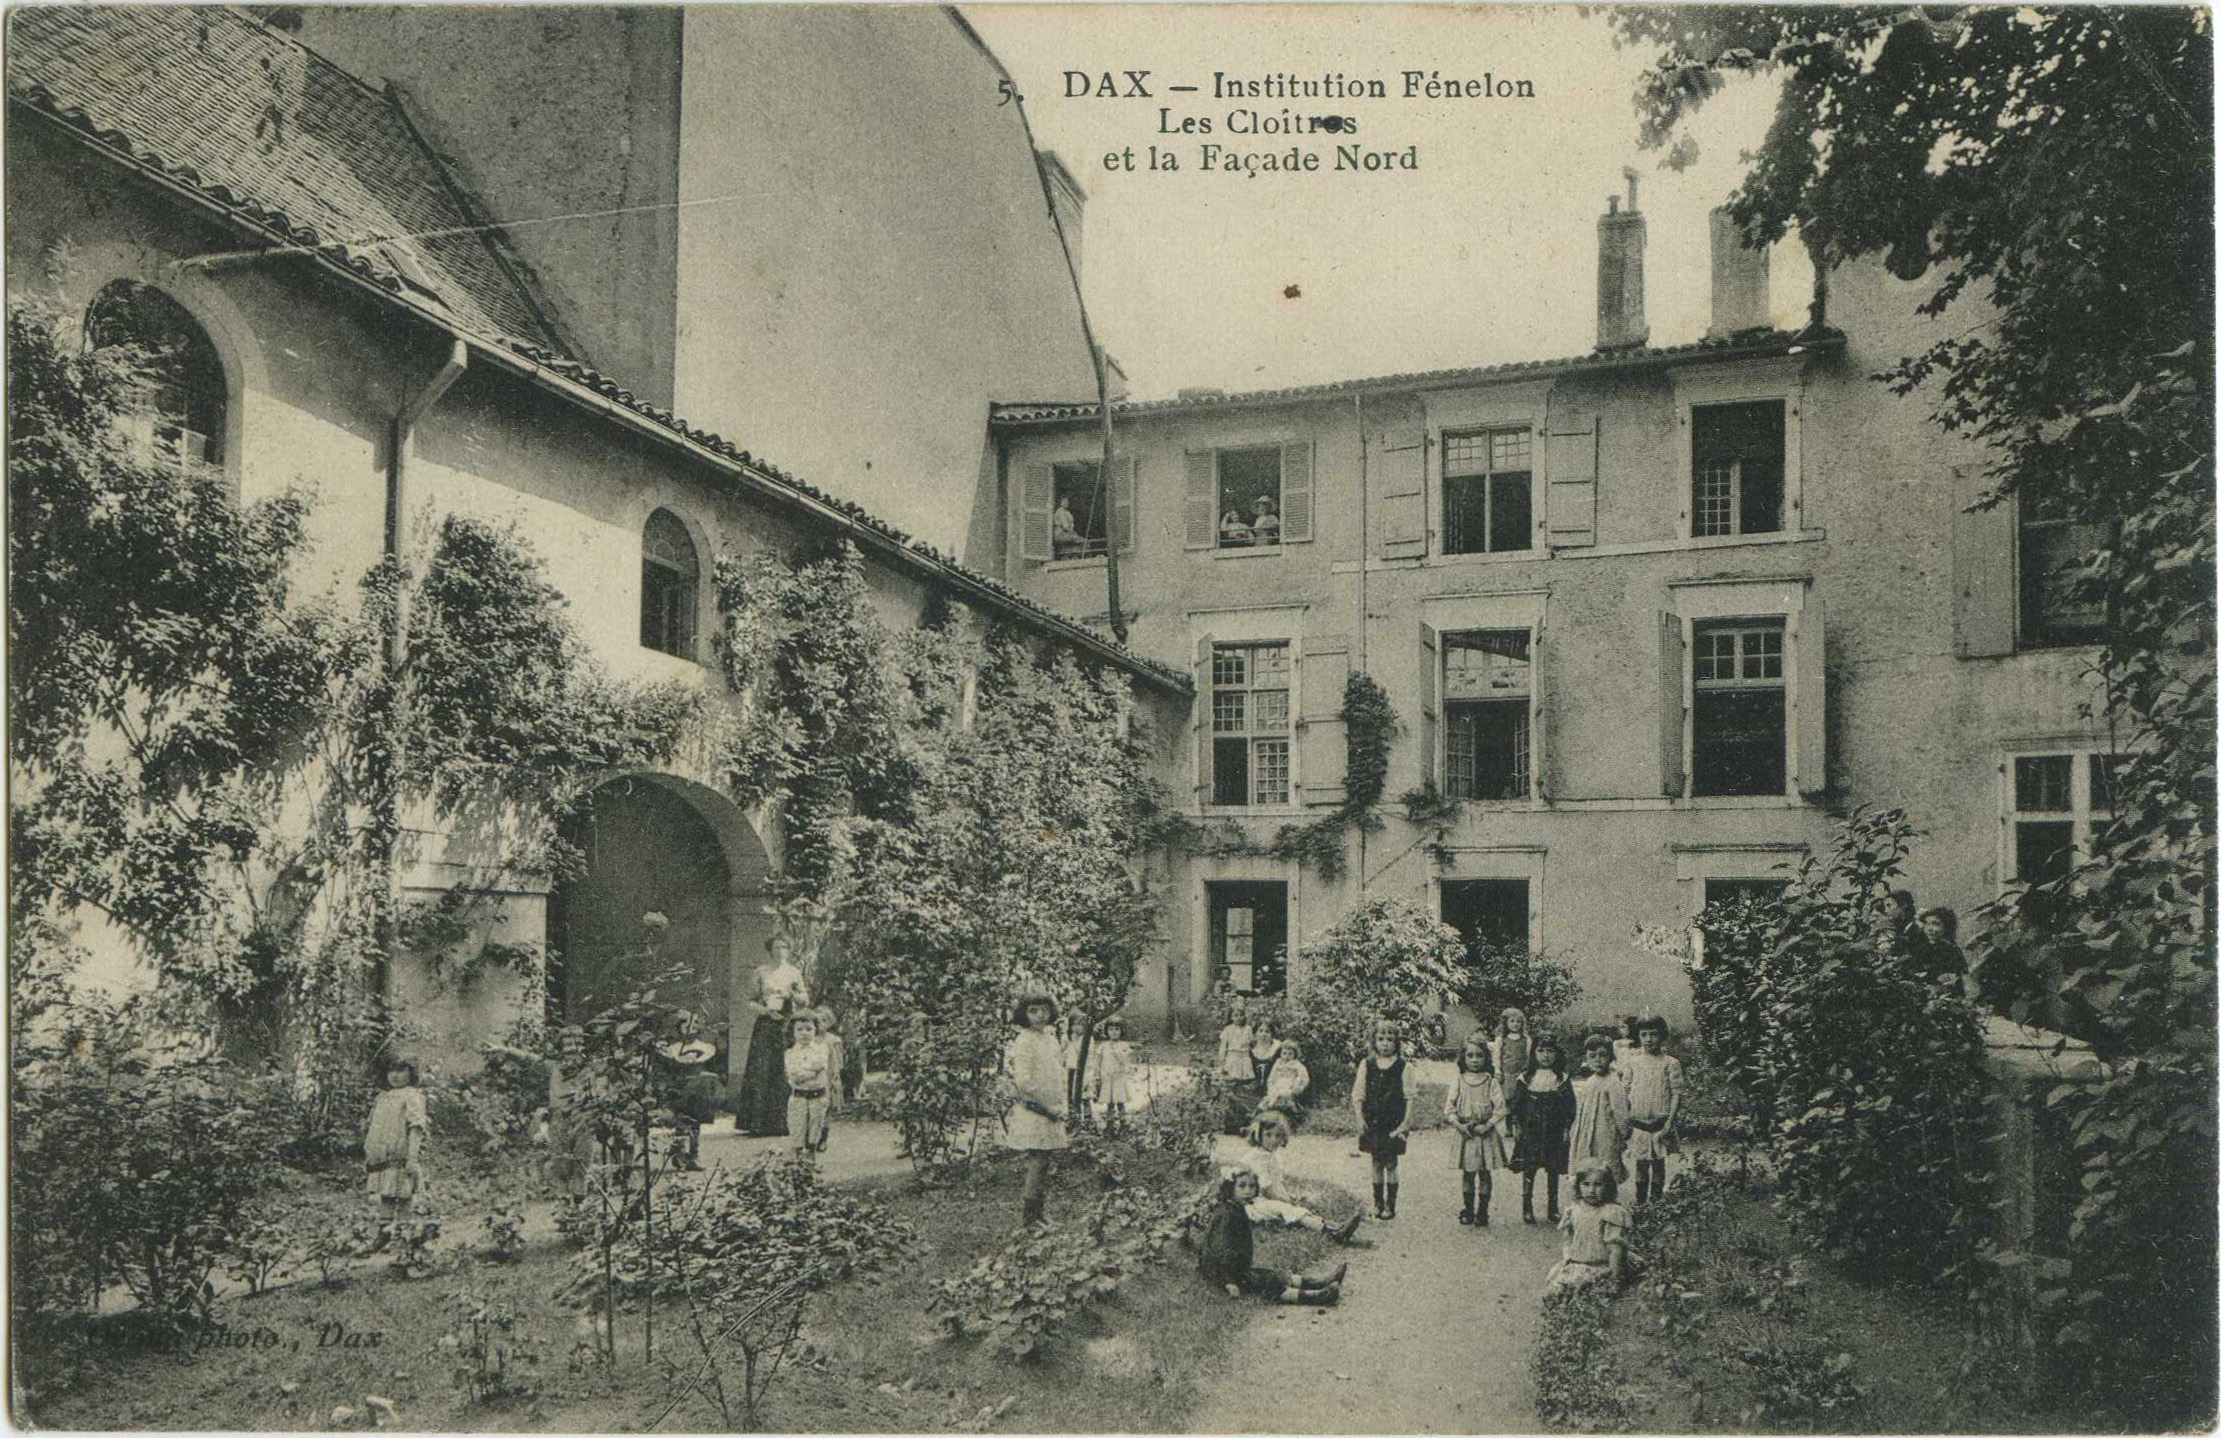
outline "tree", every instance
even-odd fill
[[[1454,1002],[1466,977],[1467,950],[1458,932],[1419,905],[1404,901],[1375,899],[1348,910],[1316,941],[1305,946],[1303,971],[1288,1004],[1285,1032],[1299,1044],[1312,1078],[1311,1094],[1321,1096],[1348,1082],[1356,1058],[1369,1048],[1374,1023],[1397,1022],[1408,1034],[1430,1009]]]
[[[1989,446],[1993,504],[2021,492],[2112,536],[2076,577],[2080,597],[2105,601],[2104,722],[2117,739],[2112,821],[2082,868],[2013,897],[1971,947],[1983,997],[2019,1018],[2084,1038],[2110,1066],[2105,1080],[2053,1093],[2082,1170],[2069,1280],[2048,1292],[2054,1337],[2148,1422],[2209,1421],[2214,1408],[2214,1140],[2215,726],[2213,113],[2211,14],[2197,8],[2091,6],[2048,9],[1648,8],[1613,12],[1621,39],[1656,52],[1637,95],[1646,144],[1671,145],[1683,119],[1734,75],[1767,73],[1783,86],[1774,124],[1732,206],[1748,234],[1770,240],[1797,226],[1823,265],[1878,253],[1901,278],[1934,277],[1924,312],[1968,321],[1884,376],[1901,392],[1932,385],[1935,421]]]

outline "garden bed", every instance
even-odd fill
[[[2086,1431],[2105,1426],[2100,1416],[2044,1405],[2041,1365],[2006,1346],[1978,1304],[1955,1308],[1904,1287],[1863,1282],[1798,1245],[1765,1193],[1732,1174],[1707,1170],[1679,1175],[1669,1196],[1639,1213],[1633,1248],[1651,1261],[1637,1283],[1614,1297],[1595,1291],[1549,1299],[1534,1360],[1538,1406],[1560,1431],[1729,1432],[1963,1432]]]
[[[100,1319],[69,1344],[17,1352],[25,1392],[14,1417],[27,1426],[105,1429],[326,1429],[337,1407],[361,1409],[368,1394],[390,1401],[404,1430],[614,1430],[646,1427],[671,1399],[673,1383],[641,1361],[639,1316],[620,1317],[618,1363],[604,1367],[572,1353],[588,1339],[579,1312],[548,1301],[569,1277],[573,1249],[540,1242],[510,1265],[451,1258],[434,1277],[412,1282],[366,1267],[328,1288],[313,1280],[216,1305],[216,1328],[175,1345],[159,1342],[130,1314]],[[1201,1377],[1210,1372],[1244,1321],[1270,1313],[1263,1305],[1230,1305],[1202,1288],[1186,1251],[1176,1249],[1107,1298],[1078,1312],[1042,1359],[1016,1364],[981,1342],[938,1337],[927,1312],[930,1285],[1005,1243],[1018,1208],[1016,1167],[997,1161],[944,1186],[922,1188],[909,1177],[859,1181],[852,1190],[885,1203],[917,1228],[919,1258],[879,1283],[845,1282],[812,1301],[806,1316],[807,1357],[779,1381],[760,1426],[785,1431],[1182,1431]],[[458,1293],[473,1286],[480,1296],[515,1305],[523,1350],[536,1353],[531,1395],[471,1404],[455,1383],[456,1358],[439,1340],[457,1329]],[[1074,1218],[1103,1191],[1096,1167],[1077,1156],[1052,1179],[1050,1217]],[[1129,1184],[1192,1191],[1199,1183],[1167,1155],[1126,1160]],[[1260,1261],[1300,1267],[1318,1258],[1322,1241],[1312,1234],[1260,1235]],[[689,1398],[662,1420],[671,1432],[719,1428],[716,1408]],[[686,1352],[673,1310],[658,1318],[658,1349],[675,1358]]]

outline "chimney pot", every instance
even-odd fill
[[[1724,340],[1742,332],[1771,327],[1770,274],[1770,252],[1764,247],[1750,247],[1726,206],[1710,211],[1711,290],[1712,322],[1706,338]]]

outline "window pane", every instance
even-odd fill
[[[1522,799],[1528,796],[1528,706],[1522,701],[1454,704],[1449,708],[1450,780],[1455,797],[1488,800]]]
[[[1747,457],[1741,461],[1740,484],[1740,532],[1747,534],[1773,533],[1782,530],[1783,492],[1783,464],[1780,458]]]
[[[2116,756],[2104,754],[2092,754],[2087,758],[2090,765],[2090,806],[2094,814],[2109,814],[2115,808],[2117,788]]]
[[[1495,431],[1491,440],[1491,468],[1498,472],[1530,469],[1531,441],[1530,431],[1523,428]]]
[[[1254,653],[1255,684],[1263,685],[1286,682],[1289,674],[1289,651],[1284,644],[1257,649]]]
[[[1696,697],[1693,792],[1698,795],[1780,795],[1786,789],[1786,742],[1785,697],[1780,689],[1700,692]]]
[[[1213,741],[1213,781],[1212,802],[1216,805],[1242,805],[1248,803],[1249,783],[1249,741],[1242,739],[1220,739]]]
[[[1700,681],[1733,679],[1736,673],[1735,637],[1732,631],[1700,630],[1695,635],[1695,678]]]
[[[1519,551],[1531,548],[1531,481],[1528,472],[1498,472],[1488,483],[1491,509],[1488,547],[1493,552]]]
[[[1445,677],[1445,698],[1449,700],[1515,697],[1531,693],[1530,635],[1525,631],[1509,630],[1501,631],[1464,631],[1444,637]]]
[[[1444,453],[1443,467],[1445,476],[1461,476],[1485,473],[1489,467],[1490,436],[1485,432],[1478,433],[1448,434],[1443,436]]]
[[[2070,573],[2107,544],[2110,532],[2102,525],[2024,521],[2020,529],[2021,625],[2024,636],[2033,643],[2089,642],[2103,637],[2106,605],[2094,585],[2078,585]]]
[[[1089,462],[1060,464],[1053,467],[1054,499],[1051,526],[1056,558],[1081,557],[1103,552],[1108,531],[1108,496],[1097,482],[1098,465]]]
[[[1742,675],[1745,679],[1783,678],[1783,632],[1778,630],[1746,631],[1743,637],[1744,647]]]
[[[1220,691],[1213,694],[1213,731],[1219,733],[1240,733],[1245,731],[1249,695],[1241,691],[1226,692]]]
[[[1220,649],[1215,652],[1213,666],[1213,685],[1217,687],[1246,685],[1247,679],[1247,651],[1236,649]]]
[[[2063,877],[2073,867],[2073,824],[2066,821],[2019,822],[2015,827],[2015,868],[2017,880],[2024,883],[2036,883]]]
[[[1469,948],[1478,941],[1525,949],[1529,942],[1529,885],[1525,879],[1445,880],[1441,887],[1441,922],[1457,929]]]
[[[1283,732],[1288,728],[1289,712],[1289,693],[1284,690],[1258,691],[1254,696],[1253,729],[1258,732],[1272,733]]]
[[[2015,809],[2024,812],[2071,812],[2073,806],[2071,785],[2072,761],[2070,756],[2021,757],[2015,760]]]
[[[1222,547],[1249,543],[1272,544],[1279,543],[1280,451],[1277,446],[1221,451],[1218,458]],[[1246,532],[1237,538],[1231,537],[1230,526]]]
[[[1444,480],[1444,552],[1454,554],[1485,552],[1487,545],[1486,516],[1487,480],[1478,476],[1450,476]]]
[[[1254,803],[1261,805],[1285,804],[1290,798],[1289,743],[1286,739],[1261,740],[1254,742],[1255,756]]]
[[[1477,739],[1475,706],[1451,705],[1448,714],[1447,749],[1447,780],[1449,797],[1468,799],[1477,797],[1475,763]]]
[[[1718,461],[1701,466],[1696,471],[1695,486],[1694,535],[1701,537],[1728,535],[1734,533],[1733,504],[1737,466],[1734,461]]]
[[[1787,880],[1761,879],[1705,879],[1705,906],[1747,901],[1770,906],[1778,902],[1787,885]]]

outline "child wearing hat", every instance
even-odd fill
[[[1123,1125],[1129,1098],[1129,1083],[1133,1064],[1131,1043],[1127,1041],[1125,1020],[1115,1015],[1105,1021],[1103,1035],[1092,1048],[1090,1058],[1091,1077],[1089,1088],[1093,1101],[1100,1107],[1106,1132]]]
[[[1028,1228],[1045,1224],[1045,1185],[1050,1153],[1069,1146],[1065,1125],[1068,1113],[1064,1063],[1054,1030],[1058,1005],[1044,989],[1030,988],[1019,995],[1011,1014],[1018,1031],[1004,1053],[1004,1071],[1015,1101],[1005,1120],[1007,1146],[1023,1154],[1025,1164],[1022,1194],[1022,1224]]]
[[[364,1153],[368,1190],[378,1197],[381,1223],[370,1252],[382,1250],[398,1238],[403,1244],[394,1266],[414,1272],[422,1256],[420,1237],[410,1219],[416,1197],[426,1181],[420,1152],[429,1130],[428,1108],[415,1062],[397,1057],[387,1065],[387,1087],[375,1098],[366,1129]]]

